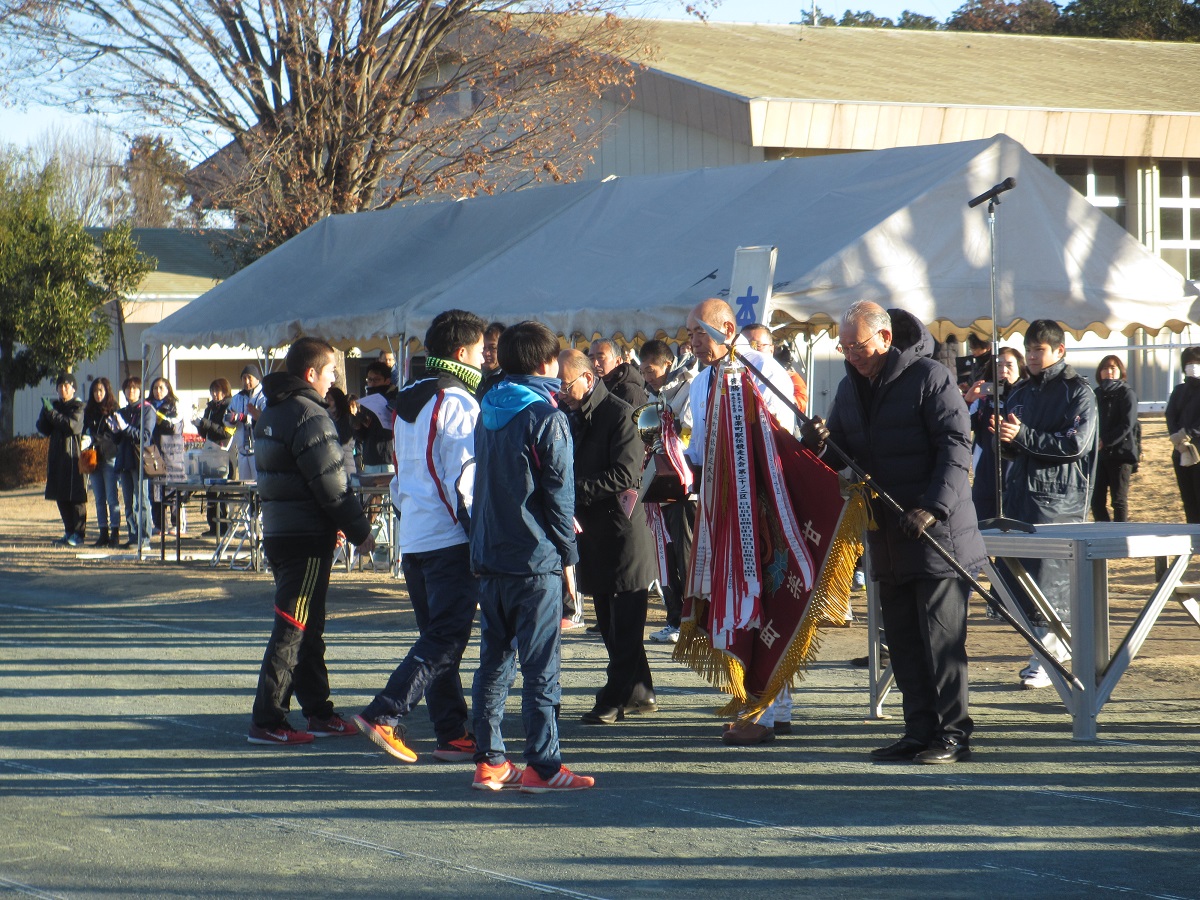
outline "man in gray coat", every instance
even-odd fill
[[[969,758],[972,721],[968,713],[966,619],[970,586],[921,538],[927,531],[969,571],[978,571],[986,557],[970,493],[971,432],[968,411],[950,371],[932,359],[934,340],[920,322],[903,310],[886,311],[877,304],[861,300],[850,307],[841,320],[838,349],[846,358],[846,376],[839,385],[826,429],[818,418],[803,428],[803,441],[811,449],[823,452],[825,436],[850,455],[908,512],[901,516],[874,499],[872,513],[880,528],[867,533],[872,573],[879,586],[882,616],[896,681],[902,693],[905,731],[900,740],[869,755],[879,762],[951,763]],[[826,453],[826,461],[837,469],[842,462]]]

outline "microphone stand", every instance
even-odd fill
[[[987,213],[990,254],[990,296],[992,329],[991,342],[992,374],[992,410],[994,423],[992,439],[994,454],[995,517],[979,522],[981,530],[996,529],[1006,532],[1014,530],[1033,534],[1035,530],[1031,524],[1005,517],[1003,511],[1003,462],[999,429],[1001,394],[1001,381],[999,371],[1000,352],[997,313],[997,299],[996,207],[1000,204],[998,189],[1009,182],[1015,187],[1015,180],[1011,178],[989,191]],[[968,205],[976,205],[977,198]]]

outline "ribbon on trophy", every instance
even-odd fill
[[[861,535],[869,520],[863,488],[853,485],[845,497],[840,477],[776,422],[748,371],[723,364],[714,374],[714,389],[709,391],[704,465],[680,638],[673,655],[731,698],[719,715],[755,718],[816,658],[821,625],[844,622],[855,564],[862,551]]]

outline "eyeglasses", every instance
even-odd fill
[[[836,345],[837,351],[843,355],[858,354],[862,353],[875,336],[879,335],[883,329],[874,332],[867,338],[862,341],[847,345],[840,342]]]
[[[566,393],[570,386],[584,376],[587,372],[582,372],[569,381],[563,382],[559,390],[560,393]]]
[[[771,341],[751,341],[751,348],[760,351],[772,349],[775,344]]]

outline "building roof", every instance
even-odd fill
[[[1200,100],[1200,44],[849,27],[816,27],[653,20],[642,23],[650,42],[660,48],[656,58],[643,60],[656,69],[746,98],[830,100],[1167,112],[1197,112]]]
[[[158,263],[156,270],[146,275],[138,291],[139,299],[175,295],[191,299],[207,291],[235,271],[236,266],[228,254],[221,251],[221,246],[232,232],[222,229],[133,228],[132,237],[142,253],[156,258]],[[88,232],[97,240],[107,229],[89,227]]]
[[[777,149],[858,150],[970,140],[1006,132],[1035,153],[1137,157],[1200,157],[1200,44],[845,27],[819,27],[643,20],[640,37],[655,50],[637,60],[649,66],[641,75],[635,104],[656,115],[757,147]]]

